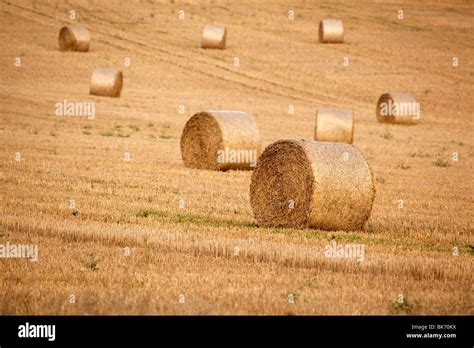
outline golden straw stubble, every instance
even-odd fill
[[[213,170],[253,170],[261,153],[261,144],[260,137],[255,118],[247,113],[239,111],[209,110],[197,113],[188,120],[183,130],[180,143],[182,159],[186,167],[193,168]]]
[[[360,151],[350,144],[301,140],[280,140],[270,145],[264,150],[252,175],[250,189],[250,203],[258,224],[299,228],[314,228],[326,230],[362,230],[370,216],[375,194],[375,189],[372,174],[368,164]]]
[[[213,24],[206,24],[203,30],[202,36],[201,47],[204,48],[208,48],[223,49],[226,44],[226,37],[227,33],[226,29],[223,25]]]
[[[83,26],[75,24],[70,24],[61,28],[58,39],[59,50],[64,51],[73,51],[86,52],[89,50],[90,42],[90,35],[88,30]]]
[[[94,70],[91,77],[90,88],[90,94],[93,95],[113,97],[118,97],[120,96],[123,84],[123,77],[122,72],[112,68],[97,67]]]
[[[344,39],[344,28],[342,20],[336,19],[322,19],[319,24],[319,41],[322,43],[343,43]]]
[[[316,121],[314,135],[314,139],[318,141],[339,142],[352,144],[353,140],[354,126],[353,112],[349,109],[318,109],[316,112]]]
[[[376,109],[376,114],[378,122],[384,123],[403,124],[407,125],[418,124],[420,117],[420,105],[416,100],[414,96],[408,93],[396,92],[382,94],[378,99]]]

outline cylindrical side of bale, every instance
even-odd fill
[[[405,124],[417,124],[420,118],[420,105],[412,94],[396,92],[394,93],[386,93],[381,95],[377,103],[376,110],[377,120],[382,123]]]
[[[270,145],[264,150],[252,175],[250,189],[250,203],[258,224],[299,228],[314,228],[326,230],[362,230],[370,215],[375,194],[375,189],[372,174],[368,164],[360,151],[352,145],[341,143],[309,141],[305,140],[281,140]]]
[[[211,24],[206,24],[203,31],[201,44],[202,48],[211,48],[224,49],[226,42],[226,29],[223,25]]]
[[[75,24],[70,24],[61,28],[58,39],[59,46],[59,50],[64,51],[74,51],[85,52],[89,50],[90,42],[90,36],[89,31],[85,27]]]
[[[253,170],[261,153],[261,144],[260,137],[256,122],[254,117],[246,113],[239,111],[211,111],[198,112],[188,120],[183,130],[180,143],[182,159],[186,167],[213,170]]]
[[[120,96],[123,84],[123,77],[122,72],[111,68],[96,67],[94,70],[91,77],[90,88],[90,94],[93,95],[113,97],[118,97]]]
[[[319,41],[322,43],[342,43],[344,39],[344,29],[342,20],[334,19],[325,19],[320,21],[319,26]]]
[[[318,141],[335,142],[340,142],[352,144],[353,140],[354,127],[353,112],[349,109],[318,109],[316,112],[316,122],[314,134],[314,139]]]

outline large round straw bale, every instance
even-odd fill
[[[318,109],[316,112],[316,122],[314,134],[314,138],[318,141],[337,142],[342,142],[352,144],[353,140],[354,125],[353,124],[353,112],[349,109]]]
[[[327,230],[359,230],[363,228],[371,213],[375,192],[372,174],[367,162],[359,150],[350,144],[301,140],[282,140],[269,145],[263,152],[253,173],[250,188],[250,202],[256,219],[260,225],[275,225],[300,228],[310,227]]]
[[[202,38],[202,42],[201,44],[202,48],[211,48],[224,49],[226,42],[226,29],[224,26],[215,24],[206,24],[203,31]]]
[[[90,36],[89,31],[85,27],[75,24],[70,24],[61,28],[58,39],[59,47],[60,51],[76,51],[85,52],[89,50],[90,42]]]
[[[396,92],[394,93],[386,93],[381,95],[377,102],[376,113],[378,121],[383,123],[406,124],[415,124],[419,121],[420,115],[420,105],[412,94]]]
[[[319,41],[322,43],[342,43],[344,38],[344,32],[343,21],[336,19],[322,19],[319,24]]]
[[[188,120],[183,130],[181,138],[181,153],[183,161],[186,167],[202,169],[219,170],[227,170],[231,169],[240,170],[250,170],[255,167],[261,152],[261,145],[259,132],[254,118],[248,114],[240,111],[211,111],[198,112]]]
[[[90,88],[90,94],[94,95],[114,97],[118,97],[120,96],[123,84],[123,77],[122,72],[111,68],[96,67],[94,70],[91,77]]]

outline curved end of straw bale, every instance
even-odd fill
[[[71,51],[86,52],[89,50],[90,42],[90,35],[88,30],[84,27],[79,25],[74,24],[70,24],[61,28],[58,39],[59,49],[61,51]]]
[[[112,97],[120,97],[123,85],[123,76],[122,72],[112,68],[97,67],[94,70],[91,77],[90,88],[90,94],[94,95]]]
[[[206,24],[203,30],[201,45],[202,48],[224,49],[226,44],[227,30],[223,25],[211,24]]]
[[[386,123],[412,125],[418,123],[420,118],[420,104],[418,103],[413,95],[406,93],[394,92],[392,93],[385,93],[380,96],[377,102],[376,109],[377,122]]]
[[[263,225],[278,225],[299,228],[311,227],[326,230],[362,230],[370,216],[375,194],[375,188],[371,171],[366,160],[358,149],[349,144],[298,140],[283,140],[272,144],[265,149],[252,176],[250,191],[250,201],[256,220]]]
[[[312,172],[311,163],[303,147],[303,141],[293,140],[281,140],[270,145],[264,150],[252,175],[250,189],[250,202],[255,217],[259,224],[266,226],[282,226],[298,228],[306,228],[310,226],[311,203],[311,197],[313,190],[314,177]]]
[[[344,39],[344,28],[342,20],[334,19],[324,19],[320,21],[319,26],[318,34],[319,38],[319,42],[324,43],[343,43]]]
[[[323,20],[320,20],[319,24],[318,35],[319,42],[322,43],[324,42],[324,29]]]
[[[352,144],[353,143],[354,127],[353,111],[349,109],[318,109],[316,112],[316,121],[314,135],[314,139],[318,141],[335,142],[340,142]]]
[[[217,170],[252,170],[256,165],[258,157],[261,151],[260,137],[256,122],[254,118],[246,113],[237,111],[209,110],[207,111],[199,112],[189,119],[184,128],[181,138],[181,152],[183,161],[186,167],[202,169]]]
[[[209,113],[205,111],[193,115],[187,122],[183,130],[180,142],[182,159],[186,167],[201,169],[218,170],[219,166],[216,157],[217,151],[223,147],[222,133],[218,123],[214,117]]]

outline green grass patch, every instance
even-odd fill
[[[395,302],[391,304],[390,309],[391,312],[395,314],[411,314],[418,311],[421,307],[421,306],[420,302],[416,299],[412,300],[408,298],[408,295],[405,295],[402,297],[399,296]]]
[[[240,228],[250,230],[257,230],[263,233],[274,234],[280,233],[290,237],[298,238],[303,237],[310,239],[342,242],[353,242],[362,243],[370,245],[401,246],[408,249],[423,250],[452,253],[451,249],[444,246],[426,242],[417,243],[407,242],[401,238],[393,239],[392,237],[394,233],[399,235],[399,231],[390,233],[388,230],[379,231],[369,224],[368,229],[363,234],[347,232],[336,232],[324,231],[316,229],[301,229],[279,226],[262,226],[252,221],[240,221],[232,219],[221,218],[209,215],[201,215],[185,211],[176,213],[165,211],[145,209],[140,209],[136,214],[137,217],[144,218],[151,218],[156,219],[162,223],[185,225],[207,226],[214,228]],[[460,251],[473,253],[473,246],[460,247]]]
[[[145,218],[149,216],[156,216],[161,217],[166,215],[163,212],[155,210],[142,209],[138,211],[136,215],[138,217],[145,217]]]
[[[94,272],[99,270],[98,264],[100,260],[101,259],[94,258],[94,259],[86,264],[86,267],[92,271]]]
[[[159,138],[164,139],[172,139],[173,137],[172,135],[168,135],[161,133],[159,136]]]
[[[110,137],[114,136],[114,133],[110,131],[103,131],[99,133],[102,136]]]
[[[474,245],[465,245],[467,246],[463,246],[459,249],[461,249],[461,252],[465,252],[471,255],[474,255]]]
[[[144,217],[146,218],[151,216],[161,218],[165,222],[181,224],[187,224],[204,225],[212,227],[236,227],[259,228],[255,223],[239,222],[234,220],[226,219],[221,219],[210,216],[205,216],[186,212],[174,214],[170,212],[159,211],[157,210],[142,209],[137,212],[136,217]]]
[[[425,31],[425,29],[417,26],[408,26],[407,28],[412,31],[418,32]]]
[[[406,165],[402,163],[403,164],[399,164],[397,168],[404,170],[407,170],[411,168],[411,166]]]
[[[422,28],[422,27],[406,25],[403,24],[403,20],[393,20],[395,21],[391,21],[390,23],[398,27],[408,29],[406,30],[417,32],[425,31],[427,29]]]
[[[415,158],[415,157],[422,158],[429,158],[430,156],[430,154],[426,153],[423,152],[419,150],[420,151],[414,152],[409,154],[409,156]]]
[[[385,133],[380,136],[383,138],[389,140],[393,138],[393,134],[389,131],[391,130],[386,129],[388,130],[385,130]]]
[[[124,134],[120,132],[110,131],[103,131],[99,133],[102,136],[111,137],[126,138],[130,137],[131,134]]]
[[[441,159],[437,159],[434,163],[433,161],[433,165],[439,167],[448,167],[449,165],[450,164],[446,161]]]

